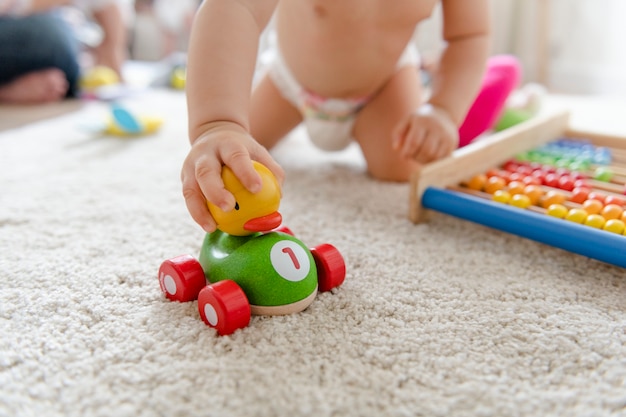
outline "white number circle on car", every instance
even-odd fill
[[[282,240],[274,244],[270,252],[270,258],[272,265],[278,274],[286,280],[295,282],[303,280],[308,274],[311,267],[309,258],[307,252],[301,246],[294,242],[289,240]]]

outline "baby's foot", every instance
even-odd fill
[[[55,68],[52,68],[43,70],[31,72],[19,77],[9,83],[0,86],[0,102],[23,104],[31,104],[51,102],[62,100],[68,91],[69,85],[63,71]]]

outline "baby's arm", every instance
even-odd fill
[[[265,149],[250,136],[248,114],[253,74],[255,69],[259,37],[272,16],[277,0],[205,0],[198,10],[192,29],[189,47],[186,85],[189,126],[189,135],[192,147],[183,165],[182,174],[183,192],[188,210],[195,221],[209,232],[215,230],[215,223],[209,212],[206,204],[207,200],[226,210],[231,210],[235,204],[234,198],[224,187],[221,177],[222,166],[227,164],[250,192],[258,191],[261,186],[261,179],[253,168],[250,160],[255,159],[267,166],[282,183],[283,171]]]
[[[433,78],[432,93],[428,102],[422,106],[396,128],[393,138],[393,146],[405,157],[421,163],[426,163],[445,157],[458,147],[459,136],[458,130],[480,87],[488,56],[490,37],[490,17],[488,0],[442,0],[444,24],[444,38],[447,44]]]
[[[490,12],[488,0],[443,0],[443,35],[447,45],[441,57],[439,67],[434,77],[431,97],[429,101],[433,105],[445,110],[457,127],[461,124],[475,97],[479,90],[489,52],[490,42]]]

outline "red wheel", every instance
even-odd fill
[[[323,244],[311,249],[311,252],[314,258],[316,264],[318,277],[318,291],[328,291],[341,285],[345,278],[346,271],[344,259],[338,250],[333,246],[329,244]]]
[[[202,289],[198,297],[198,307],[201,318],[208,325],[216,329],[220,335],[228,335],[240,328],[244,328],[249,324],[251,313],[250,305],[246,296],[242,289],[233,281],[229,280],[225,280],[209,285]]]
[[[182,255],[165,261],[160,265],[158,276],[161,289],[167,298],[173,301],[185,302],[195,300],[198,296],[201,289],[206,286],[206,279],[200,263],[190,255]]]

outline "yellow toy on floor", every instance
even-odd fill
[[[86,91],[91,92],[101,87],[119,84],[120,80],[118,74],[113,69],[103,66],[95,66],[84,73],[81,77],[79,83],[81,89]]]
[[[104,129],[105,134],[123,137],[127,137],[148,135],[154,133],[160,129],[163,123],[163,119],[159,117],[142,115],[136,116],[132,114],[126,109],[119,105],[114,103],[112,106],[112,113],[108,120]]]

